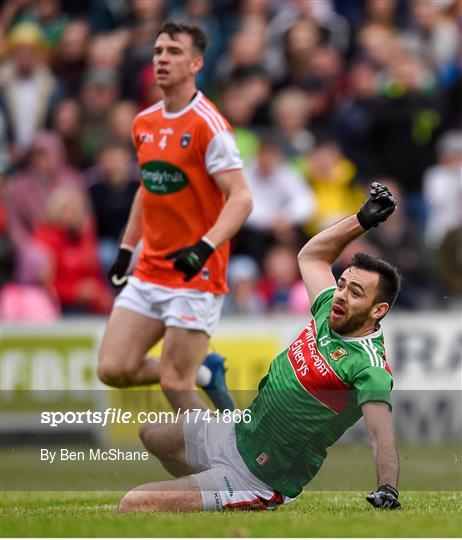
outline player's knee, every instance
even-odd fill
[[[153,454],[157,455],[156,448],[156,443],[160,435],[159,425],[150,422],[146,422],[141,424],[139,430],[139,436],[145,447],[149,449]]]
[[[109,364],[101,363],[98,367],[97,374],[99,379],[105,384],[113,387],[122,388],[127,386],[126,379],[122,370],[116,366]]]
[[[122,513],[136,512],[141,510],[140,505],[139,496],[138,498],[139,492],[133,491],[133,490],[128,492],[123,496],[118,505],[118,511]]]

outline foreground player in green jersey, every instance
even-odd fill
[[[400,280],[398,271],[386,262],[364,253],[357,253],[336,283],[330,266],[351,241],[388,218],[396,208],[396,201],[386,187],[374,181],[369,196],[357,214],[340,221],[312,238],[299,253],[299,265],[312,305],[313,318],[286,350],[275,358],[268,373],[260,383],[257,397],[241,415],[235,414],[233,423],[225,416],[214,416],[208,411],[184,414],[177,423],[142,425],[140,435],[143,443],[177,479],[141,485],[128,492],[119,503],[119,511],[182,511],[234,509],[257,510],[273,509],[294,499],[318,472],[331,445],[363,415],[371,441],[376,464],[378,488],[365,498],[377,508],[399,508],[397,485],[399,468],[390,415],[391,405],[392,374],[386,360],[380,320],[388,313],[399,291]]]

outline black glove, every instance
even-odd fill
[[[108,273],[108,277],[110,282],[116,287],[122,287],[126,282],[128,278],[127,271],[131,262],[132,252],[129,248],[120,247],[116,260],[110,269]]]
[[[397,206],[397,202],[387,187],[377,182],[372,182],[370,192],[368,199],[363,204],[357,214],[357,217],[360,224],[365,230],[369,230],[372,227],[377,227],[379,223],[384,222],[395,210]]]
[[[390,485],[386,484],[378,487],[376,491],[371,492],[370,494],[366,496],[366,500],[376,508],[385,509],[401,509],[401,505],[398,500],[399,494],[397,490]]]
[[[166,256],[166,259],[174,261],[173,267],[184,274],[184,281],[190,281],[201,269],[207,260],[214,251],[213,247],[205,241],[201,239],[198,243],[178,250]]]

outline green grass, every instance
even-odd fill
[[[461,449],[459,445],[425,446],[400,445],[401,472],[400,481],[402,512],[381,512],[369,506],[363,497],[375,486],[374,463],[369,445],[335,445],[330,451],[324,467],[297,501],[274,512],[252,513],[197,513],[188,515],[172,513],[117,515],[116,505],[124,491],[143,482],[169,478],[156,460],[135,464],[125,462],[59,463],[52,465],[40,463],[38,448],[4,449],[1,454],[2,498],[0,509],[1,536],[11,537],[246,537],[462,537],[462,521],[461,517],[462,487]]]
[[[1,513],[1,533],[3,537],[229,537],[438,537],[458,537],[462,536],[461,492],[402,492],[401,499],[404,510],[400,512],[377,511],[368,505],[364,499],[364,493],[338,491],[334,492],[306,492],[295,502],[274,512],[253,513],[249,512],[205,513],[185,514],[169,513],[120,515],[116,514],[116,504],[121,494],[112,492],[4,492],[2,496]]]

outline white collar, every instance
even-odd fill
[[[198,90],[196,96],[184,107],[180,110],[176,112],[172,113],[165,110],[165,104],[163,100],[162,104],[162,114],[164,118],[170,119],[177,118],[181,116],[186,113],[194,107],[203,96],[202,92]]]
[[[359,337],[351,337],[343,336],[332,330],[336,337],[348,342],[356,342],[376,338],[382,335],[382,329],[380,326],[379,329],[367,335]]]

